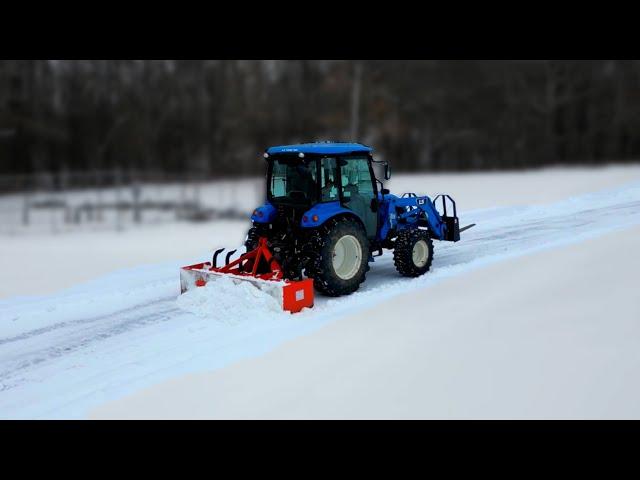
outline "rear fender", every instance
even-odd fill
[[[276,216],[277,209],[273,205],[267,202],[255,209],[251,217],[251,220],[256,223],[263,223],[263,224],[272,222]]]
[[[301,228],[316,228],[324,224],[331,219],[341,217],[349,217],[354,219],[364,228],[364,224],[358,215],[353,211],[342,206],[339,201],[333,202],[319,203],[303,214],[301,222]]]

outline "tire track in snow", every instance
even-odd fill
[[[180,310],[173,306],[173,300],[163,300],[144,306],[133,307],[119,312],[93,318],[60,323],[46,328],[31,331],[21,335],[0,341],[0,392],[15,387],[23,383],[14,377],[29,369],[89,347],[94,344],[148,325],[172,320]],[[43,344],[48,346],[43,348]]]
[[[61,329],[83,326],[94,323],[104,321],[124,315],[139,311],[140,309],[160,303],[168,301],[170,299],[163,299],[149,303],[144,306],[138,305],[105,315],[69,321],[65,321],[44,327],[28,331],[12,337],[0,338],[0,346],[19,341],[27,340],[33,337],[43,335]]]

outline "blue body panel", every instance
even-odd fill
[[[328,220],[340,214],[349,214],[358,217],[352,210],[342,207],[339,201],[335,201],[333,202],[319,203],[314,206],[303,215],[307,220],[303,218],[301,223],[301,227],[306,228],[312,228],[317,227],[323,224]],[[318,219],[317,221],[313,221],[314,215],[317,215]]]
[[[267,155],[272,155],[286,153],[298,153],[322,155],[336,155],[352,153],[368,153],[374,150],[370,147],[357,143],[309,143],[305,144],[299,144],[269,147],[266,151]]]
[[[273,221],[276,215],[277,210],[271,203],[267,202],[259,207],[255,209],[255,210],[251,217],[251,221],[258,223],[269,223]]]

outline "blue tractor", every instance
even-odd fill
[[[460,229],[455,203],[448,195],[440,195],[432,201],[429,197],[407,192],[400,197],[391,194],[374,175],[374,164],[383,167],[385,181],[390,178],[388,163],[374,160],[371,147],[357,143],[334,143],[327,142],[270,147],[264,154],[267,164],[267,201],[255,210],[251,216],[252,226],[248,233],[245,244],[247,251],[253,251],[265,242],[282,271],[283,278],[294,281],[310,277],[316,290],[328,296],[346,295],[356,291],[364,280],[370,263],[386,249],[393,250],[395,268],[402,276],[415,277],[425,274],[431,267],[433,256],[433,239],[456,242],[460,239],[460,232],[472,226]],[[435,209],[435,202],[442,202],[442,214]]]

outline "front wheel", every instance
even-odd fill
[[[368,241],[361,225],[354,220],[347,218],[342,218],[331,222],[318,232],[315,257],[307,272],[308,276],[313,277],[315,289],[328,296],[338,296],[345,295],[355,292],[364,280],[368,262],[369,250]]]
[[[402,275],[408,277],[417,277],[422,275],[430,269],[433,257],[433,244],[429,234],[426,230],[413,229],[400,232],[395,242],[394,255],[394,263],[398,272]]]

